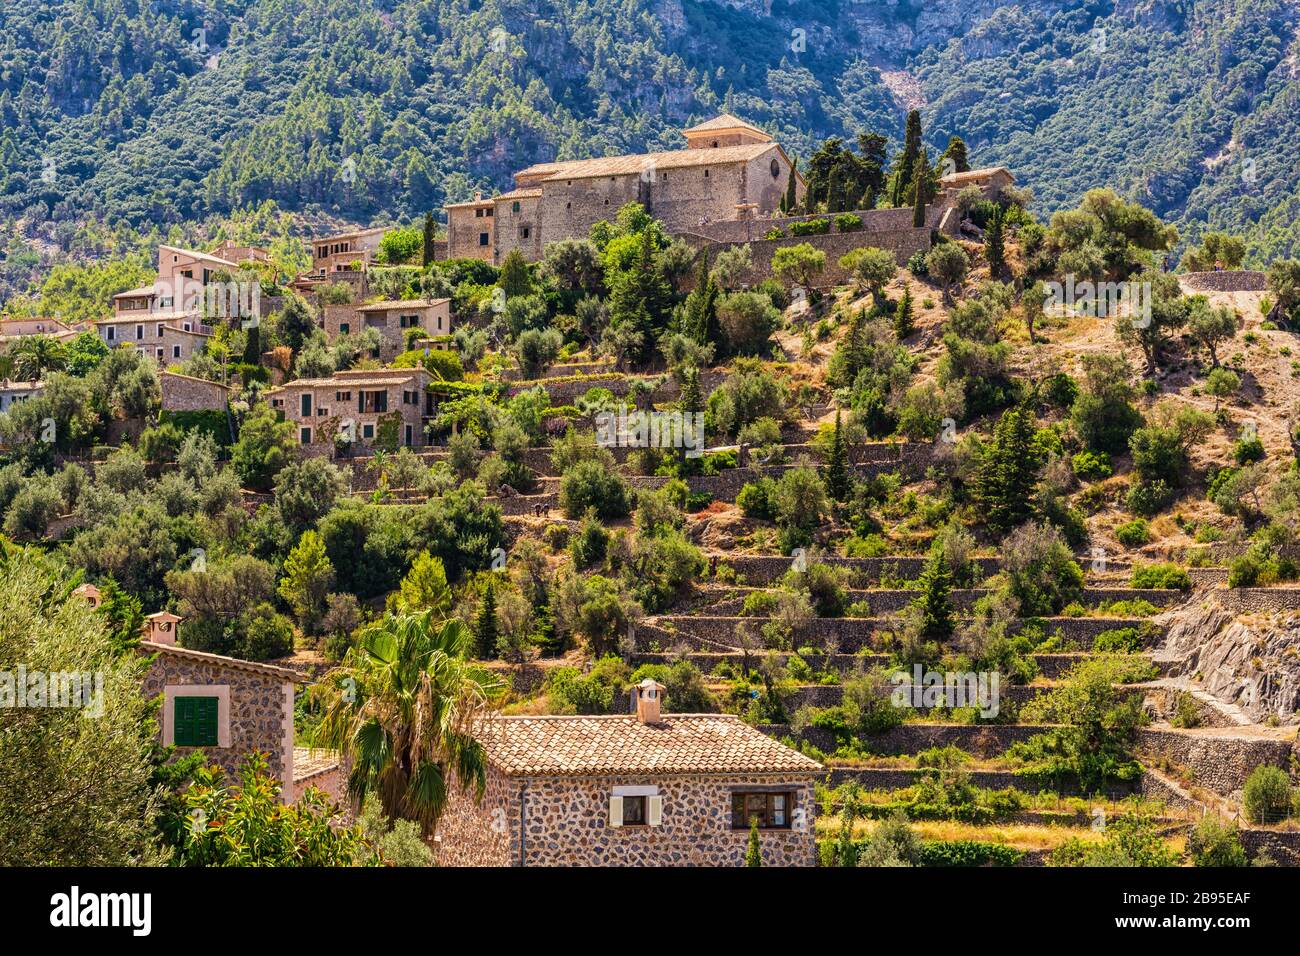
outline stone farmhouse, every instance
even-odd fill
[[[514,189],[495,197],[446,206],[448,226],[447,256],[484,259],[499,265],[512,249],[517,249],[531,262],[541,257],[544,244],[562,239],[587,237],[592,224],[611,218],[624,203],[639,201],[673,233],[688,233],[705,223],[770,216],[778,209],[793,167],[783,148],[767,132],[729,114],[724,114],[682,132],[687,146],[680,150],[536,164],[514,174]],[[796,172],[796,190],[802,197],[804,182]]]
[[[354,449],[368,449],[385,445],[418,448],[425,446],[425,423],[436,411],[435,398],[428,389],[432,376],[423,367],[414,368],[358,369],[337,372],[328,378],[298,379],[267,391],[266,395],[273,409],[295,424],[299,443],[310,454],[332,454],[337,436],[345,436]]]
[[[375,259],[384,235],[390,231],[389,227],[374,227],[341,233],[312,240],[313,265],[310,271],[299,276],[294,286],[299,292],[308,293],[314,291],[317,286],[327,282],[346,281],[356,286],[366,269]]]
[[[26,337],[40,335],[46,335],[65,345],[86,329],[82,326],[69,324],[57,319],[43,317],[20,319],[16,318],[0,320],[0,351],[5,351],[14,343]]]
[[[949,174],[940,178],[939,183],[940,192],[935,204],[943,206],[951,205],[955,202],[957,194],[963,189],[973,185],[979,188],[987,199],[996,199],[1002,191],[1015,183],[1015,177],[1006,166],[995,166]]]
[[[359,305],[326,305],[322,307],[322,326],[331,340],[342,334],[358,333],[368,328],[378,329],[382,337],[382,346],[371,356],[387,363],[406,349],[412,330],[420,330],[419,340],[430,340],[430,347],[450,348],[448,337],[451,332],[450,298],[435,299],[389,300]]]
[[[660,714],[662,686],[649,679],[634,689],[637,712],[629,715],[494,717],[479,735],[489,761],[486,790],[480,802],[453,782],[436,837],[437,864],[472,866],[740,866],[744,861],[751,822],[757,819],[764,865],[809,866],[816,865],[814,779],[823,768],[817,763],[728,714]]]

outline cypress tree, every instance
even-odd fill
[[[423,225],[423,238],[422,261],[423,267],[428,268],[435,260],[434,242],[435,232],[435,224],[432,212],[426,212]]]
[[[684,304],[681,332],[702,345],[716,340],[719,335],[716,313],[716,304],[719,291],[712,277],[709,261],[709,253],[706,248],[701,254],[697,269],[695,285]]]
[[[847,445],[842,432],[841,412],[838,408],[826,467],[824,473],[824,481],[828,492],[835,501],[843,502],[847,500],[851,492],[851,478],[848,458]]]
[[[1033,497],[1039,466],[1038,456],[1034,446],[1035,421],[1027,409],[1021,407],[1006,410],[995,427],[993,438],[985,451],[975,476],[974,496],[983,511],[987,525],[996,532],[1006,532],[1023,523],[1033,514]]]
[[[797,215],[798,204],[797,189],[797,178],[796,174],[798,161],[796,157],[792,163],[785,194],[781,205],[782,211],[788,215]]]
[[[928,640],[945,641],[952,635],[955,625],[955,612],[951,598],[952,584],[952,574],[942,547],[935,547],[918,581],[920,593],[913,604],[921,611],[921,636]]]
[[[907,116],[904,147],[897,160],[891,198],[892,204],[896,208],[901,207],[908,193],[908,189],[912,181],[914,164],[920,151],[922,132],[919,110],[911,110]]]
[[[745,859],[745,867],[763,867],[757,817],[751,819],[751,824]]]
[[[475,630],[479,658],[485,660],[495,658],[498,636],[495,590],[495,583],[490,577],[477,618]]]
[[[913,314],[913,302],[910,289],[905,289],[896,306],[893,318],[893,326],[896,337],[901,341],[911,336],[916,330]]]
[[[261,360],[260,329],[259,324],[250,324],[246,331],[246,338],[243,356],[243,362],[250,365],[259,365]]]
[[[1003,211],[999,208],[989,220],[985,233],[985,255],[989,264],[991,278],[998,279],[1006,272],[1006,266],[1004,244]]]
[[[925,226],[925,219],[926,205],[929,200],[930,170],[926,149],[921,149],[919,153],[913,168],[915,185],[915,190],[913,217],[913,226],[919,228]]]

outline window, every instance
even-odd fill
[[[761,792],[740,791],[732,793],[732,829],[748,829],[755,818],[760,829],[790,829],[790,812],[793,802],[793,792]]]
[[[623,796],[622,801],[623,819],[622,826],[646,826],[646,796]]]
[[[703,173],[704,177],[705,178],[709,178],[709,170],[706,168]]]
[[[312,413],[312,395],[308,393],[300,395],[300,417],[305,418],[311,417]]]
[[[479,235],[479,246],[487,246],[489,243],[489,234],[486,232],[481,232]]]
[[[779,177],[780,173],[780,165],[777,159],[773,158],[770,164],[770,168],[771,176],[775,179]]]
[[[340,334],[349,334],[350,330],[350,323],[341,323],[339,328]]]
[[[156,337],[161,338],[163,337],[163,323],[158,323],[156,327]]]
[[[174,742],[176,746],[197,747],[218,746],[218,710],[219,698],[215,696],[178,696],[173,698],[173,714]]]
[[[136,339],[141,341],[144,337],[144,325],[136,325]]]
[[[528,239],[530,236],[530,228],[526,226],[522,227],[521,234],[523,239]]]
[[[413,426],[408,423],[405,427],[405,445],[409,447],[413,445]]]
[[[178,344],[172,346],[172,355],[173,359],[181,359],[181,346]]]
[[[309,427],[304,427],[300,429],[300,444],[305,445],[310,445],[312,442],[312,429]]]
[[[374,424],[363,424],[362,434],[363,438],[368,440],[374,437]]]
[[[485,211],[485,217],[492,217],[494,214],[494,208],[487,208]]]
[[[191,323],[187,322],[183,324],[183,329],[186,333],[192,331],[192,327]]]
[[[317,407],[317,417],[324,417],[328,415],[328,408],[322,407]]]
[[[512,202],[512,212],[516,213],[520,212],[521,206],[520,202],[516,200]]]

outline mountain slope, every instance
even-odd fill
[[[966,136],[977,163],[1005,162],[1035,191],[1041,213],[1073,203],[1088,188],[1110,184],[1196,234],[1205,224],[1248,232],[1257,258],[1300,251],[1300,173],[1289,148],[1298,142],[1295,0],[1150,0],[1113,2],[957,0],[885,5],[805,0],[347,0],[62,0],[47,4],[0,2],[0,215],[16,219],[22,232],[72,245],[73,222],[90,215],[160,225],[201,219],[269,198],[290,210],[319,210],[358,221],[405,217],[508,181],[510,171],[539,160],[673,147],[682,126],[726,108],[768,127],[805,158],[822,138],[872,128],[898,136],[907,100],[922,99],[928,141],[939,150],[952,132]]]

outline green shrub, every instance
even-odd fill
[[[820,235],[830,232],[831,220],[826,218],[795,221],[790,224],[790,235],[795,236]]]
[[[774,520],[777,512],[776,499],[776,484],[773,479],[765,477],[756,482],[745,484],[737,495],[736,504],[747,518],[766,520]]]
[[[946,840],[942,841],[923,841],[920,846],[918,865],[930,867],[957,867],[1014,866],[1024,857],[1024,852],[1002,844],[972,840]]]
[[[1243,808],[1248,820],[1256,824],[1279,823],[1289,815],[1291,807],[1291,793],[1289,780],[1285,772],[1274,766],[1262,765],[1254,769],[1245,782],[1243,789]]]
[[[1115,653],[1137,653],[1142,647],[1142,634],[1138,628],[1133,627],[1106,630],[1098,634],[1094,642],[1094,650],[1098,652]]]
[[[1130,584],[1131,588],[1148,589],[1191,590],[1190,575],[1186,569],[1171,563],[1157,563],[1146,565],[1135,565],[1132,570]]]
[[[1247,858],[1235,823],[1224,823],[1212,816],[1204,816],[1189,832],[1186,843],[1187,852],[1197,867],[1243,867],[1247,865]]]
[[[1101,452],[1084,451],[1073,456],[1071,460],[1072,468],[1076,476],[1082,480],[1096,480],[1108,478],[1113,474],[1113,467],[1109,454]]]
[[[834,217],[835,226],[837,231],[842,233],[862,230],[863,222],[860,216],[852,213],[842,213]]]
[[[1151,517],[1160,513],[1173,501],[1174,491],[1162,478],[1149,481],[1143,481],[1133,485],[1126,496],[1126,505],[1129,511],[1145,517]]]
[[[1115,533],[1117,540],[1126,547],[1138,547],[1150,542],[1150,531],[1148,523],[1142,519],[1135,520],[1116,526]]]
[[[1265,457],[1265,450],[1263,444],[1257,436],[1240,439],[1234,447],[1234,458],[1238,465],[1245,465],[1260,461]]]
[[[585,514],[589,510],[594,510],[597,516],[606,519],[626,517],[631,510],[632,496],[622,477],[610,471],[601,463],[589,460],[577,463],[565,473],[561,480],[559,504],[569,518],[575,519]]]

